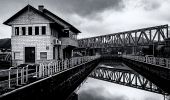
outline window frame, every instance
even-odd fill
[[[19,34],[19,27],[15,27],[15,36],[18,36]]]
[[[33,28],[32,27],[28,27],[28,35],[34,35],[33,34],[33,29],[32,31]],[[31,34],[30,33],[31,31]]]
[[[40,52],[40,60],[47,60],[47,52]],[[43,53],[44,53],[44,54],[43,55]],[[42,57],[43,56],[45,57]]]
[[[46,26],[42,26],[42,35],[46,35]]]
[[[22,35],[26,35],[26,27],[21,27]]]
[[[35,35],[38,35],[40,34],[39,27],[40,26],[35,26]],[[38,33],[39,34],[37,34],[37,33]]]
[[[14,60],[19,60],[20,58],[20,52],[14,52]],[[15,55],[18,54],[17,56]]]

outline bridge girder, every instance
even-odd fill
[[[95,69],[89,76],[90,77],[97,79],[106,81],[122,85],[135,88],[140,89],[147,91],[156,93],[161,94],[167,94],[164,92],[158,87],[142,76],[135,72],[131,70],[119,69],[113,68],[99,67]]]
[[[112,34],[104,35],[95,37],[80,39],[79,38],[78,43],[80,48],[99,48],[116,47],[133,46],[144,46],[156,44],[164,44],[164,40],[168,38],[170,38],[170,35],[168,35],[168,25],[162,25],[158,26],[145,28],[134,30],[122,32]]]

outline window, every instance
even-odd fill
[[[39,27],[37,27],[39,26],[35,27],[35,35],[39,35]]]
[[[15,27],[15,35],[19,35],[19,27]]]
[[[22,35],[26,35],[26,28],[24,27],[22,27]]]
[[[46,33],[46,26],[42,26],[42,35],[45,35]]]
[[[28,35],[32,35],[32,27],[28,27]]]
[[[65,29],[64,32],[64,37],[69,37],[70,31],[67,29]]]
[[[15,60],[18,59],[16,60],[20,59],[20,52],[14,52],[14,58]]]
[[[40,59],[43,60],[47,60],[47,52],[40,52]]]

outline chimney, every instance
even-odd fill
[[[38,10],[42,12],[44,8],[44,5],[39,5],[38,8]]]

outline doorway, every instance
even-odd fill
[[[25,63],[35,63],[35,47],[25,47]]]

